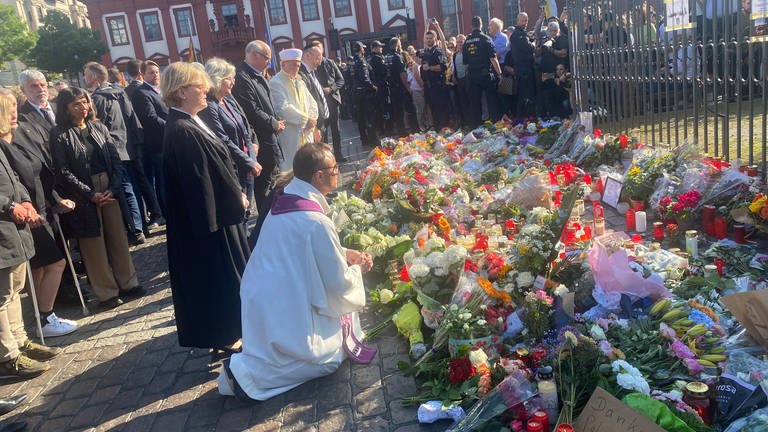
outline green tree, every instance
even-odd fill
[[[107,48],[97,31],[86,28],[78,28],[72,24],[67,16],[59,12],[50,11],[45,18],[43,25],[38,31],[39,40],[30,55],[32,61],[38,68],[49,71],[62,73],[66,75],[74,75],[81,71],[85,63],[92,61],[98,61],[101,55],[107,52]]]
[[[8,5],[0,5],[0,36],[0,67],[6,62],[21,57],[25,57],[35,45],[37,38],[37,34],[28,30],[24,22],[17,16],[15,7]]]

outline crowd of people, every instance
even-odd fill
[[[349,112],[357,123],[363,145],[374,145],[380,137],[447,127],[472,129],[487,120],[495,121],[506,115],[512,117],[568,117],[571,113],[571,85],[567,10],[559,17],[546,17],[542,8],[538,19],[530,32],[528,15],[520,12],[514,25],[505,29],[503,21],[497,18],[491,19],[486,32],[481,17],[473,17],[471,33],[446,37],[436,20],[428,21],[422,50],[410,45],[404,49],[400,38],[391,38],[386,45],[376,39],[367,46],[355,41],[351,47],[354,56],[341,66],[345,79],[343,94]]]

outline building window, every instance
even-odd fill
[[[225,27],[238,27],[238,15],[237,8],[235,4],[226,4],[221,7],[221,11],[223,22]]]
[[[269,0],[268,6],[269,8],[270,21],[271,25],[283,24],[287,23],[287,19],[283,0]]]
[[[141,13],[140,15],[143,28],[145,41],[149,42],[154,41],[158,41],[163,39],[162,32],[159,20],[158,12]]]
[[[489,13],[488,0],[472,0],[472,16],[480,16],[483,22],[486,26],[489,21]]]
[[[124,16],[108,17],[107,20],[107,24],[108,26],[112,44],[112,46],[119,46],[126,45],[130,44],[125,18]]]
[[[405,7],[404,0],[388,0],[389,11],[390,10],[402,9]]]
[[[352,12],[351,4],[350,0],[334,0],[335,15],[336,17],[351,16]]]
[[[301,6],[303,21],[311,21],[319,19],[319,15],[318,11],[317,2],[316,0],[301,0]]]
[[[192,12],[191,8],[182,8],[180,9],[175,9],[174,14],[177,26],[177,32],[179,37],[187,37],[196,35],[194,25]]]
[[[443,32],[447,35],[454,35],[458,34],[458,20],[456,6],[456,0],[440,0],[441,14],[443,18],[442,23]]]
[[[515,25],[517,20],[517,16],[519,13],[519,1],[507,1],[505,7],[505,18],[504,22],[505,22],[507,26],[511,26]]]

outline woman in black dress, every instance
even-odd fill
[[[50,220],[52,211],[70,211],[76,206],[73,201],[61,198],[54,189],[55,179],[50,156],[46,148],[42,148],[29,139],[31,125],[25,124],[12,129],[12,142],[0,141],[0,147],[22,183],[28,191],[34,208],[42,218]],[[53,309],[65,266],[63,255],[56,241],[50,223],[31,228],[36,254],[29,260],[40,314],[42,333],[45,338],[61,336],[74,332],[77,328],[77,322],[57,317]],[[15,105],[16,98],[10,90],[0,88],[0,97],[12,99]]]
[[[168,202],[166,215],[168,260],[176,320],[180,345],[228,351],[241,338],[240,303],[239,291],[241,276],[250,255],[243,225],[244,209],[249,205],[243,194],[227,147],[196,114],[207,107],[206,94],[210,87],[210,81],[204,70],[191,64],[178,62],[170,65],[163,73],[160,86],[163,98],[170,108],[166,122],[163,149],[163,169]]]

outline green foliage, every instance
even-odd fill
[[[6,62],[12,60],[25,57],[35,45],[37,38],[37,34],[28,30],[23,22],[17,15],[14,7],[7,5],[0,5],[0,36],[0,66]]]
[[[88,61],[99,61],[100,56],[108,51],[98,31],[86,28],[78,28],[72,24],[67,16],[59,12],[52,11],[45,17],[44,24],[38,31],[39,38],[37,44],[30,54],[31,59],[38,68],[48,71],[58,72],[66,74],[77,74]]]

